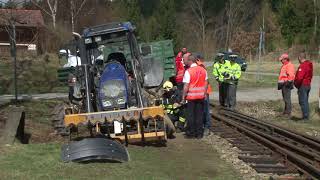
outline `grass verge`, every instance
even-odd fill
[[[260,66],[257,62],[248,63],[248,67],[247,71],[252,72],[256,72],[258,68],[259,70],[260,68],[260,72],[269,73],[274,73],[278,74],[282,65],[280,62],[274,61],[264,61],[266,62],[261,62]],[[314,71],[314,75],[320,75],[320,62],[314,62],[314,68],[313,66]],[[295,69],[297,69],[299,65],[298,61],[297,60],[295,61],[291,61],[294,63]]]
[[[62,163],[60,156],[60,150],[63,140],[58,140],[50,135],[52,131],[48,118],[50,118],[50,113],[53,107],[61,101],[47,100],[45,101],[36,101],[26,102],[22,104],[26,109],[27,114],[26,123],[28,132],[34,140],[29,144],[23,145],[19,144],[15,144],[11,146],[0,147],[0,179],[66,179],[70,180],[87,179],[127,179],[134,180],[153,179],[157,180],[178,179],[205,179],[228,180],[241,179],[237,173],[233,170],[231,165],[226,164],[219,156],[216,151],[202,141],[185,139],[179,134],[176,139],[168,140],[166,147],[156,147],[148,146],[144,147],[138,146],[129,146],[128,149],[131,160],[127,163],[91,163],[87,164],[69,163]]]
[[[238,110],[246,114],[257,118],[263,120],[273,123],[277,125],[297,131],[303,133],[320,138],[320,119],[319,115],[317,111],[318,103],[310,103],[310,121],[306,122],[301,121],[297,120],[293,120],[286,118],[281,115],[284,106],[282,101],[270,101],[266,102],[262,102],[250,103],[239,102],[238,106]],[[301,112],[299,104],[293,104],[293,108],[292,115],[295,119],[301,117]]]

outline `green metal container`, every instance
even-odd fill
[[[164,72],[164,81],[168,80],[170,77],[175,76],[175,64],[173,46],[172,40],[162,40],[164,41],[159,41],[147,43],[141,43],[139,44],[141,56],[150,56],[158,60],[163,64]]]

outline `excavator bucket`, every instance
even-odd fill
[[[76,141],[63,145],[62,150],[62,160],[65,162],[94,162],[98,161],[109,162],[125,162],[129,161],[129,155],[127,149],[123,145],[116,141],[104,138],[88,138],[80,141]]]
[[[108,128],[106,136],[112,139],[102,138],[90,138],[79,141],[73,141],[67,144],[62,147],[62,153],[61,157],[64,162],[86,162],[99,161],[124,162],[129,161],[129,155],[125,147],[118,142],[125,142],[126,146],[129,143],[135,144],[141,142],[165,142],[166,138],[165,121],[163,108],[159,106],[153,106],[155,107],[136,108],[121,110],[96,112],[92,113],[73,114],[65,115],[64,122],[65,127],[74,126],[80,126],[89,124],[97,126],[98,125],[104,125],[104,128]],[[102,130],[100,132],[104,134]]]

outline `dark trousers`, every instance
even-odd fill
[[[233,84],[227,84],[226,90],[227,94],[226,102],[226,106],[232,109],[234,109],[236,106],[236,98],[237,84],[235,83]]]
[[[309,119],[309,105],[308,101],[309,95],[311,88],[310,86],[304,86],[302,85],[298,90],[298,97],[300,106],[302,111],[303,119]]]
[[[219,88],[218,86],[219,90],[219,102],[221,106],[226,106],[226,96],[227,98],[226,93],[226,83],[222,82],[219,82]]]
[[[184,83],[180,82],[182,83],[177,83],[177,88],[179,92],[178,101],[180,102],[182,99],[183,90],[184,86]]]
[[[204,128],[205,128],[209,129],[211,126],[210,110],[209,97],[209,95],[207,94],[205,99],[204,102],[204,114],[203,118],[204,124]]]
[[[204,135],[203,134],[203,124],[204,106],[204,100],[188,100],[187,107],[187,118],[186,116],[187,121],[187,125],[186,129],[187,129],[186,133],[188,136],[192,136],[196,137]]]
[[[285,108],[283,113],[286,114],[291,114],[292,109],[291,98],[291,88],[289,88],[285,86],[283,86],[281,90],[282,90],[282,96],[285,104]]]
[[[180,92],[182,92],[184,87],[184,83],[180,82],[182,83],[177,83],[177,87]]]

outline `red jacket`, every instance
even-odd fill
[[[179,52],[177,56],[176,57],[175,61],[176,67],[176,83],[182,83],[183,79],[184,71],[185,73],[185,68],[182,62],[182,52]]]
[[[305,61],[299,65],[299,67],[296,73],[295,80],[294,79],[294,84],[296,88],[300,88],[302,85],[305,86],[311,86],[311,82],[313,75],[313,65],[311,61],[307,60]]]

